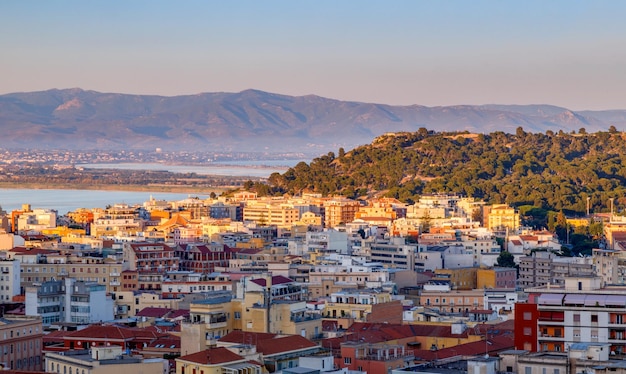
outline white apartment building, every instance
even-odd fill
[[[43,282],[40,286],[28,287],[26,291],[25,315],[30,316],[41,316],[43,325],[47,326],[56,322],[64,322],[82,324],[88,324],[103,321],[110,321],[114,319],[114,301],[107,296],[105,286],[98,283],[77,281],[72,278],[65,278],[64,280]]]
[[[14,296],[21,294],[20,279],[20,261],[16,260],[0,260],[0,303],[10,302]]]

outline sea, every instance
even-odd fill
[[[131,205],[140,204],[152,198],[159,200],[175,201],[191,197],[207,198],[209,194],[205,195],[194,193],[173,193],[122,191],[47,189],[0,189],[0,208],[7,212],[21,209],[23,204],[30,204],[31,208],[54,209],[61,215],[80,208],[104,208],[108,205],[123,203]],[[258,161],[245,161],[223,162],[206,166],[195,166],[135,163],[87,164],[77,165],[86,168],[138,170],[165,170],[173,172],[185,173],[194,172],[200,175],[222,175],[259,177],[263,178],[268,177],[274,172],[282,172],[302,161],[307,162],[311,160],[262,160]]]

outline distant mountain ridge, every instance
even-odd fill
[[[626,126],[626,110],[594,111],[576,111],[549,105],[468,105],[429,107],[417,105],[401,106],[334,100],[313,95],[301,96],[289,96],[248,89],[238,93],[207,93],[179,96],[134,95],[91,91],[74,88],[0,95],[0,130],[2,134],[1,148],[141,150],[153,150],[158,147],[168,150],[190,150],[239,152],[303,152],[313,154],[370,143],[374,138],[387,132],[415,131],[421,127],[436,131],[465,131],[483,133],[498,131],[514,133],[519,126],[528,132],[564,131],[569,132],[584,128],[590,132],[606,130],[612,125],[621,130]]]

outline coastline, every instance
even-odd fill
[[[178,193],[197,193],[207,195],[213,192],[218,195],[225,191],[236,187],[205,187],[170,185],[135,185],[131,184],[119,185],[105,184],[101,185],[87,184],[49,183],[44,184],[40,183],[22,183],[0,182],[0,188],[9,189],[22,189],[45,190],[90,190],[113,191],[143,192]]]

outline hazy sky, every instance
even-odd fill
[[[336,99],[394,104],[448,105],[463,104],[520,104],[543,103],[565,106],[571,109],[626,109],[626,1],[541,0],[537,1],[354,0],[276,1],[202,1],[114,0],[102,1],[0,0],[0,93],[76,87],[98,91],[166,95],[193,94],[203,92],[236,92],[250,88],[290,95],[314,94]]]

